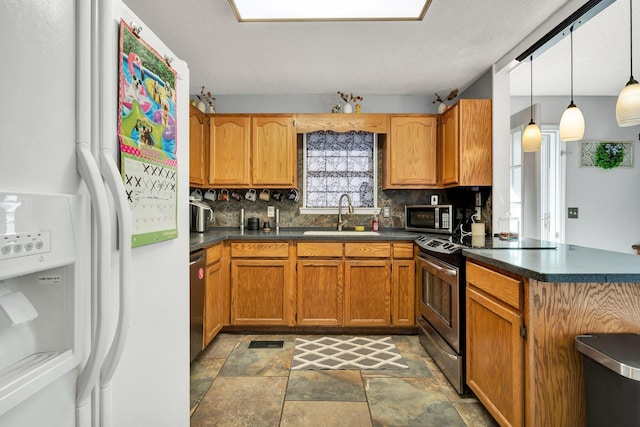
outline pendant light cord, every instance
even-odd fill
[[[632,0],[629,0],[630,4],[630,81],[634,81],[633,74],[633,42],[632,31],[633,21],[632,4]]]
[[[531,54],[530,61],[530,94],[531,122],[533,122],[534,109],[533,106],[533,69],[532,71],[533,65],[533,57]]]
[[[571,56],[571,101],[570,106],[574,106],[573,93],[573,26],[571,26],[570,29],[570,36]]]

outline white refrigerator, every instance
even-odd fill
[[[11,0],[0,2],[0,51],[3,56],[0,89],[0,427],[146,426],[188,427],[189,423],[189,251],[188,196],[188,106],[189,68],[119,0]],[[131,248],[129,235],[131,212],[117,213],[118,203],[127,203],[117,165],[120,157],[117,134],[118,108],[118,40],[120,19],[141,29],[140,37],[168,59],[177,73],[175,109],[177,176],[177,238]]]

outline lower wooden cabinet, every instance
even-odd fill
[[[297,265],[297,307],[296,324],[314,326],[341,326],[343,322],[343,292],[344,264],[341,259],[300,259]]]
[[[391,320],[393,326],[415,326],[415,279],[416,265],[414,259],[394,259],[392,269],[391,312]]]
[[[524,339],[521,333],[523,325],[522,282],[499,273],[471,263],[467,263],[466,278],[466,341],[467,349],[466,358],[467,384],[501,426],[524,426]]]
[[[223,277],[224,273],[222,259],[212,264],[208,265],[206,269],[205,294],[204,341],[205,347],[212,340],[221,329],[223,325],[223,308],[224,288]]]
[[[415,326],[415,264],[413,260],[413,243],[365,242],[297,242],[297,317],[296,324],[307,326]]]
[[[291,280],[289,276],[289,260],[243,259],[239,260],[233,259],[231,263],[232,303],[232,324],[271,325],[287,325],[292,308],[288,296],[289,284]]]
[[[345,265],[345,311],[344,326],[387,326],[391,324],[391,309],[390,300],[391,288],[390,265],[389,260],[346,260]]]
[[[415,326],[415,264],[413,258],[413,243],[367,242],[286,242],[281,241],[259,242],[242,241],[224,244],[225,256],[210,256],[207,272],[207,304],[210,315],[206,320],[206,345],[224,325],[336,326],[361,326],[365,327],[388,326]]]
[[[231,325],[293,325],[294,298],[291,293],[293,286],[293,277],[295,264],[290,261],[289,246],[288,242],[243,242],[241,243],[231,243]]]
[[[219,243],[207,249],[206,255],[207,259],[207,263],[205,280],[204,321],[203,347],[206,347],[210,342],[228,321],[228,290],[229,286],[228,273],[228,256],[224,254],[225,243]]]

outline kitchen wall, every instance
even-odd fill
[[[566,147],[566,207],[579,207],[579,219],[566,219],[566,243],[630,253],[635,253],[630,246],[640,241],[640,222],[637,217],[640,210],[640,165],[638,165],[640,144],[634,144],[633,168],[618,168],[607,170],[596,167],[580,167],[580,142],[567,142]],[[586,124],[584,140],[638,141],[640,126],[622,128],[617,125],[615,117],[615,104],[618,97],[574,97],[575,104],[582,110]],[[541,105],[540,125],[557,125],[570,100],[568,96],[561,97],[535,97],[534,101]],[[529,106],[530,97],[511,97],[511,114],[515,113]]]
[[[319,95],[315,94],[301,95],[215,95],[216,113],[330,113],[333,106],[342,101],[338,94],[330,95]],[[353,94],[363,96],[364,100],[361,103],[361,113],[420,113],[437,114],[437,106],[432,102],[435,97],[428,97],[420,95],[381,95]]]

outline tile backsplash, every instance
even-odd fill
[[[487,224],[487,232],[491,234],[491,187],[455,188],[443,190],[381,190],[381,152],[378,156],[379,170],[378,177],[377,204],[378,208],[390,206],[390,218],[383,218],[382,213],[378,216],[380,228],[404,228],[404,205],[423,204],[430,204],[431,195],[439,195],[439,204],[453,204],[456,209],[458,220],[466,221],[472,214],[475,203],[475,194],[480,191],[482,200],[482,221]],[[272,199],[267,202],[260,199],[252,201],[243,197],[240,201],[231,198],[227,201],[214,201],[204,200],[214,209],[215,227],[239,227],[240,209],[245,209],[245,225],[248,218],[255,217],[259,218],[261,223],[268,219],[274,227],[274,218],[267,218],[267,206],[273,206],[280,211],[280,227],[336,227],[337,214],[300,214],[299,209],[302,205],[302,198],[297,202],[284,198],[280,201]],[[370,229],[373,215],[342,214],[348,221],[347,227],[362,225]],[[298,190],[302,196],[303,186],[302,165],[299,163]],[[235,190],[244,195],[247,190],[228,188],[229,195]],[[286,196],[290,189],[284,188],[279,191]],[[470,225],[465,225],[465,231],[470,231]],[[301,164],[302,153],[300,151],[298,157]],[[261,190],[257,189],[258,195]]]

